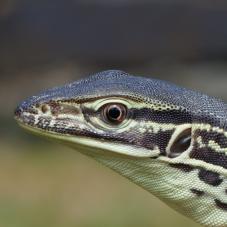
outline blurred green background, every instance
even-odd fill
[[[183,86],[204,92],[227,100],[226,86],[227,82],[227,3],[223,1],[195,1],[185,2],[174,0],[136,0],[105,0],[44,0],[0,0],[0,7],[0,158],[0,226],[7,227],[27,227],[33,226],[52,227],[65,226],[88,227],[117,226],[121,227],[172,226],[196,227],[198,225],[172,210],[150,194],[92,160],[69,148],[29,135],[17,126],[13,118],[13,111],[19,101],[44,89],[63,84],[81,78],[98,71],[109,69],[121,69],[133,74],[150,76],[171,81]]]

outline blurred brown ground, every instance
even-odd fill
[[[227,18],[227,4],[223,1],[192,1],[188,3],[183,3],[179,1],[81,1],[29,1],[0,1],[0,137],[0,226],[8,227],[31,226],[76,226],[81,227],[120,226],[152,226],[156,227],[165,226],[199,226],[172,210],[145,191],[92,160],[70,149],[27,134],[17,126],[13,118],[13,111],[17,104],[23,99],[49,87],[57,86],[86,76],[95,72],[108,69],[121,69],[133,74],[153,77],[171,81],[183,86],[204,92],[227,100],[226,86],[227,82],[227,27],[225,26]]]

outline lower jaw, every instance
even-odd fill
[[[86,153],[88,155],[100,154],[104,155],[113,156],[119,156],[127,158],[151,158],[159,156],[159,151],[152,150],[152,151],[142,147],[140,148],[129,145],[115,143],[108,141],[101,141],[97,139],[83,136],[75,135],[64,134],[60,134],[57,132],[49,130],[48,131],[41,128],[31,126],[20,121],[18,121],[19,125],[26,130],[36,135],[52,140],[57,142],[62,143],[75,149],[82,153]]]

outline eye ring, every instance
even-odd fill
[[[124,105],[120,103],[110,103],[103,106],[102,111],[103,120],[107,123],[110,124],[114,125],[118,125],[120,124],[126,119],[127,115],[127,107]]]

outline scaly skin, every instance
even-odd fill
[[[206,226],[227,226],[227,123],[227,111],[226,104],[219,100],[196,92],[185,89],[163,81],[131,76],[121,71],[112,71],[100,72],[86,79],[60,87],[48,90],[21,103],[15,111],[15,117],[21,126],[33,132],[66,144],[93,158],[114,170],[150,192],[181,213]]]

